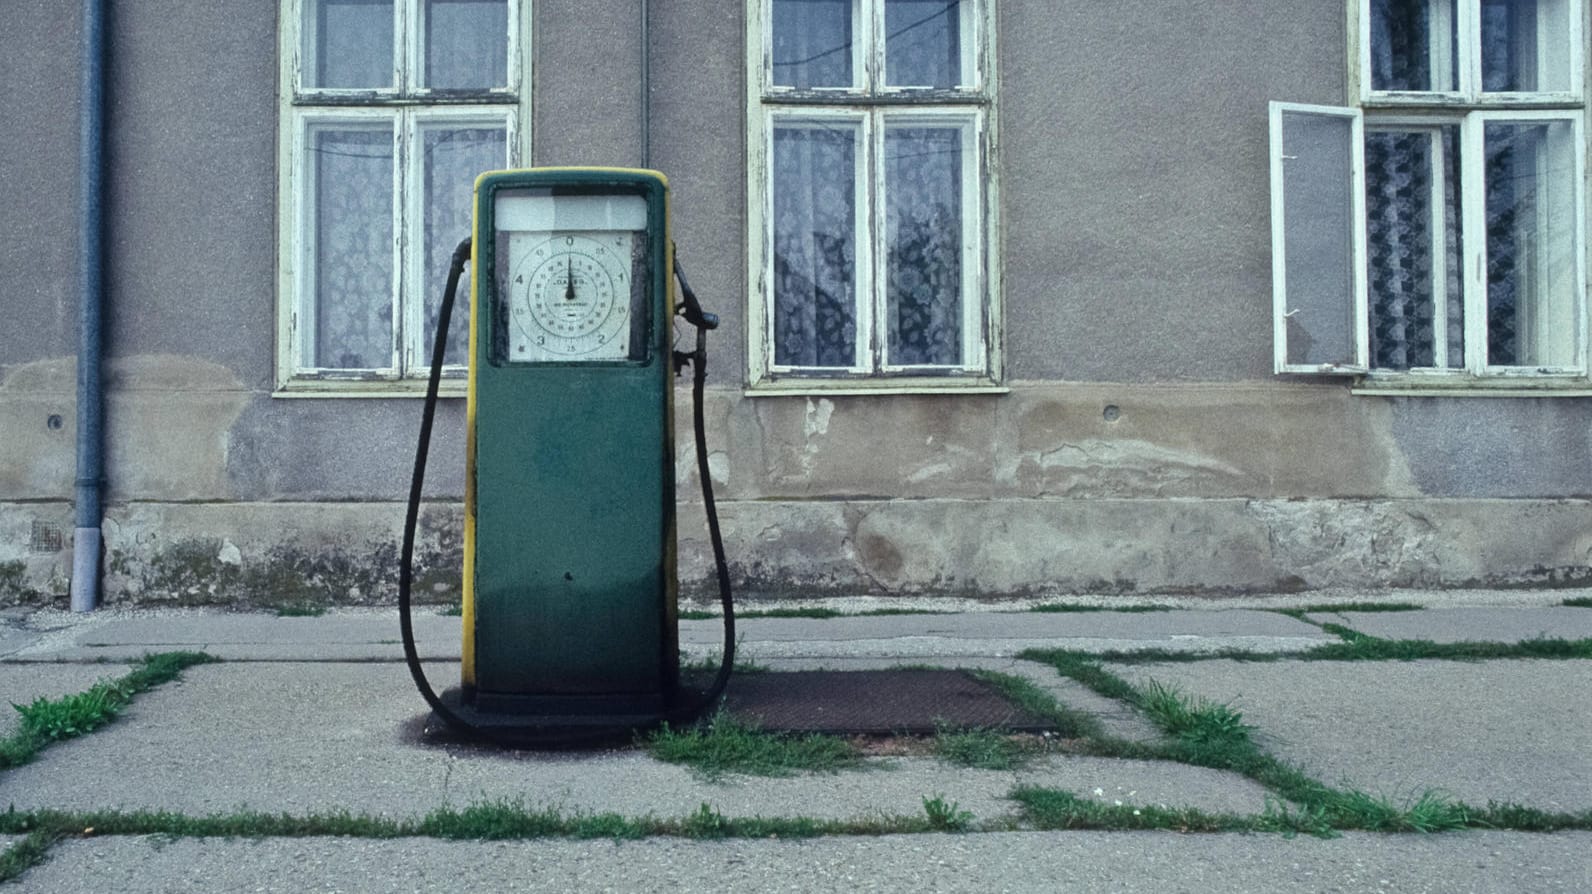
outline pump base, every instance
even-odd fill
[[[445,691],[439,696],[445,706],[462,720],[481,731],[493,743],[517,747],[554,749],[630,743],[640,729],[654,727],[665,710],[661,699],[656,700],[658,710],[599,713],[591,711],[572,713],[483,711],[478,705],[465,701],[462,690],[456,687]],[[457,729],[433,712],[427,719],[421,731],[422,740],[435,744],[456,744],[479,743],[482,734]],[[595,700],[584,699],[589,708]]]

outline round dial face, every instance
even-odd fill
[[[630,351],[632,234],[627,231],[560,232],[515,234],[511,239],[508,296],[510,327],[509,359],[516,361],[625,359]]]

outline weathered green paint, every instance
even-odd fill
[[[474,411],[473,513],[473,590],[474,694],[478,708],[540,713],[657,711],[672,692],[678,670],[674,607],[671,303],[666,180],[651,172],[587,169],[545,169],[487,174],[476,184],[476,298],[471,362]],[[489,346],[495,327],[508,324],[495,313],[497,255],[493,227],[494,199],[499,190],[531,186],[574,192],[625,192],[644,196],[648,205],[649,315],[645,359],[627,361],[494,364]]]

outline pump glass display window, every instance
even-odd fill
[[[522,12],[519,0],[290,0],[282,12],[283,99],[278,387],[284,391],[342,393],[364,389],[424,391],[445,275],[454,246],[470,232],[473,179],[482,171],[509,168],[519,155],[525,90],[519,78]],[[467,358],[468,305],[460,301],[455,309],[446,351],[447,375],[461,379]],[[468,275],[459,294],[468,294]]]
[[[648,304],[647,203],[641,195],[554,192],[545,188],[502,190],[493,199],[495,278],[491,362],[498,365],[528,363],[638,362],[647,360]]]
[[[1537,387],[1556,383],[1585,386],[1587,371],[1583,8],[1581,0],[1355,0],[1359,10],[1360,100],[1357,108],[1272,105],[1274,265],[1278,372],[1364,375],[1372,387]]]
[[[752,86],[753,279],[761,288],[750,315],[753,387],[986,387],[995,379],[995,290],[985,259],[990,256],[991,210],[988,152],[992,100],[987,3],[970,0],[766,0],[754,6],[751,28],[753,69],[761,73]]]

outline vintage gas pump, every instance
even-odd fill
[[[399,603],[406,653],[419,690],[451,727],[519,741],[580,730],[631,730],[666,720],[684,720],[717,697],[727,678],[733,647],[733,611],[706,463],[701,408],[706,332],[718,322],[702,311],[673,258],[667,179],[655,171],[604,168],[548,168],[483,173],[475,183],[474,236],[456,250],[439,324],[404,537]],[[441,698],[431,691],[415,655],[409,609],[414,532],[452,298],[465,260],[472,261],[464,539],[462,687]],[[673,378],[686,362],[692,365],[698,460],[726,615],[725,660],[708,693],[683,693],[679,679],[676,607]],[[698,328],[697,351],[681,355],[671,347],[676,312]],[[679,276],[683,301],[677,311],[672,284]]]

